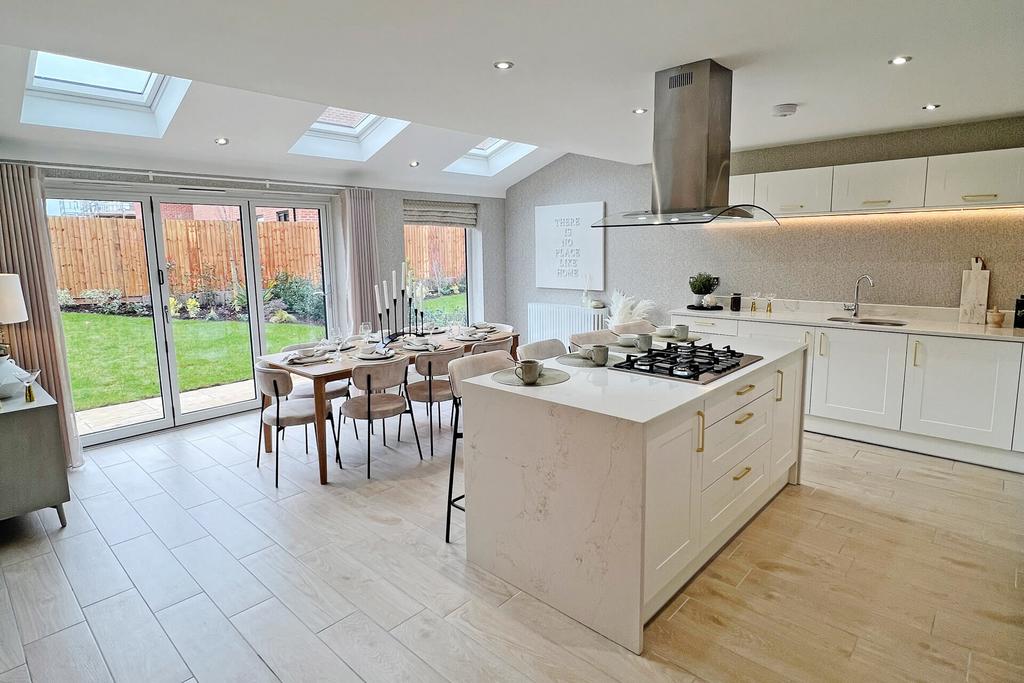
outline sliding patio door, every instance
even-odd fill
[[[328,333],[324,227],[327,222],[328,205],[269,200],[186,198],[182,195],[63,192],[50,192],[47,207],[76,414],[83,441],[89,445],[258,407],[259,403],[254,383],[254,362],[258,355],[276,352],[291,344],[320,341]]]

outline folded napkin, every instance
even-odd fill
[[[405,347],[411,350],[432,352],[438,349],[440,345],[430,342],[408,342]]]
[[[324,363],[329,361],[328,356],[320,354],[316,355],[305,356],[293,353],[285,358],[285,362],[290,365],[310,365]]]
[[[363,359],[375,359],[379,358],[381,359],[386,358],[393,354],[393,351],[389,350],[382,351],[377,349],[370,349],[363,351],[357,352],[356,357]]]

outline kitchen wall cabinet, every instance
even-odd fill
[[[755,199],[754,204],[763,207],[776,216],[827,213],[831,210],[833,167],[821,167],[756,174],[754,192]]]
[[[906,380],[903,400],[902,431],[1010,450],[1013,439],[1014,420],[1022,356],[1022,345],[1014,342],[985,341],[931,336],[909,335],[906,357]]]
[[[738,321],[738,335],[755,338],[778,339],[806,344],[805,356],[807,360],[805,366],[810,374],[811,368],[811,354],[815,346],[816,332],[813,327],[786,324],[743,321]],[[810,413],[811,379],[808,375],[805,385],[804,394],[804,413]]]
[[[695,416],[679,428],[652,439],[648,445],[646,471],[645,560],[644,601],[649,600],[683,569],[697,554],[700,542],[699,475],[697,452],[699,422]]]
[[[1024,148],[1008,149],[929,157],[925,206],[932,207],[974,205],[978,206],[1024,202]]]
[[[755,174],[745,174],[745,175],[730,176],[729,195],[729,205],[744,204],[750,204],[754,203]]]
[[[803,392],[799,389],[804,377],[802,371],[805,365],[801,359],[797,358],[776,369],[778,386],[773,394],[774,401],[770,475],[773,481],[797,461],[801,436],[800,403]]]
[[[916,208],[924,206],[928,158],[917,158],[834,166],[831,212],[861,211],[866,212],[902,208]]]
[[[900,428],[907,342],[906,335],[845,329],[819,328],[817,332],[817,345],[813,358],[811,402],[810,414],[895,430]]]

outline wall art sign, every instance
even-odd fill
[[[589,202],[535,207],[536,287],[601,291],[604,287],[604,228],[591,228],[592,224],[604,217],[604,202]]]

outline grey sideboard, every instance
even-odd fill
[[[46,507],[55,507],[62,526],[66,524],[63,504],[70,500],[66,460],[61,437],[57,402],[36,383],[34,389],[36,400],[27,404],[21,391],[14,398],[2,399],[0,410],[0,521]]]

